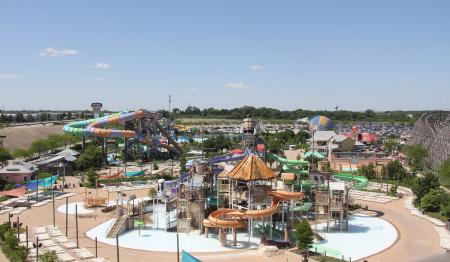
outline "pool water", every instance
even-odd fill
[[[317,229],[318,233],[324,238],[324,240],[314,244],[313,249],[317,248],[319,252],[323,253],[327,250],[327,256],[333,256],[338,258],[342,258],[342,254],[346,260],[357,260],[377,253],[389,247],[395,243],[398,235],[396,228],[387,221],[377,217],[372,217],[361,215],[353,215],[349,220],[349,229],[347,233],[344,229],[342,233],[337,230],[331,230],[326,233],[326,223],[318,224]]]

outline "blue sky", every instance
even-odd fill
[[[92,101],[103,102],[105,108],[113,110],[144,108],[153,110],[167,107],[168,94],[172,95],[172,107],[184,108],[188,106],[226,108],[248,105],[272,107],[282,109],[330,109],[337,103],[341,109],[357,110],[434,109],[450,110],[450,1],[241,1],[53,1],[14,1],[0,2],[0,106],[9,109],[87,109]]]

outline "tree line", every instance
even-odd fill
[[[414,122],[422,115],[423,111],[384,111],[376,112],[370,109],[361,112],[357,111],[341,110],[334,111],[332,110],[305,110],[301,109],[291,110],[282,110],[264,107],[257,108],[250,106],[245,106],[237,108],[227,109],[206,108],[202,109],[193,106],[189,106],[184,110],[178,108],[174,108],[171,113],[171,118],[196,117],[205,117],[231,119],[241,119],[249,115],[253,117],[265,119],[282,119],[293,120],[309,116],[323,115],[338,121],[372,121],[387,122],[391,121],[396,122]],[[165,110],[161,110],[160,112],[167,117],[169,112]]]
[[[258,108],[250,106],[245,106],[237,108],[225,109],[207,108],[201,109],[194,106],[189,106],[183,110],[179,108],[175,108],[170,112],[164,109],[157,111],[165,117],[176,118],[192,117],[197,118],[201,117],[210,118],[235,119],[241,119],[249,115],[253,117],[265,119],[278,119],[293,120],[309,116],[322,115],[329,117],[336,121],[358,121],[381,122],[406,122],[413,123],[426,111],[381,111],[377,112],[371,109],[363,111],[337,110],[306,110],[302,109],[288,110],[282,110],[265,107]],[[15,123],[41,121],[73,119],[85,119],[94,117],[92,111],[87,110],[81,111],[61,111],[50,113],[42,111],[26,111],[2,112],[0,109],[0,123]],[[102,111],[105,115],[111,111]]]

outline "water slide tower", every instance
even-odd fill
[[[91,107],[94,114],[94,118],[99,118],[102,106],[102,103],[98,102],[93,102],[92,104],[91,102]]]

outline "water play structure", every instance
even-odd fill
[[[83,137],[114,138],[120,138],[125,140],[125,150],[131,144],[136,142],[155,147],[163,147],[178,154],[182,152],[181,148],[170,133],[168,129],[170,129],[170,123],[163,127],[163,123],[168,123],[160,117],[159,113],[150,112],[143,110],[132,112],[120,112],[97,118],[69,123],[63,127],[64,132],[70,134]],[[124,126],[124,129],[114,129],[106,128],[109,126]]]
[[[267,152],[264,140],[259,136],[258,125],[248,116],[242,124],[242,149],[233,154],[213,157],[207,160],[194,160],[188,166],[188,171],[171,180],[159,179],[155,188],[157,193],[151,197],[137,198],[124,192],[118,192],[115,202],[116,206],[113,219],[99,226],[102,241],[110,243],[116,235],[128,239],[150,235],[152,239],[157,235],[161,239],[173,239],[173,233],[178,233],[183,238],[187,236],[198,244],[186,244],[191,252],[223,251],[241,248],[253,247],[261,242],[270,245],[286,247],[295,245],[294,226],[302,219],[314,220],[315,224],[323,224],[319,237],[325,233],[338,232],[343,233],[349,230],[349,188],[362,188],[367,182],[361,177],[343,174],[333,175],[312,168],[307,160],[292,160]],[[174,251],[169,247],[164,246],[161,241],[153,241],[151,247],[138,245],[142,249],[151,250]],[[112,173],[111,177],[140,175],[139,171]],[[280,172],[275,172],[269,167],[268,160],[276,161],[281,168]],[[332,248],[321,244],[318,248],[331,250]],[[124,246],[135,247],[135,243],[125,243]],[[132,137],[136,138],[136,132]]]

